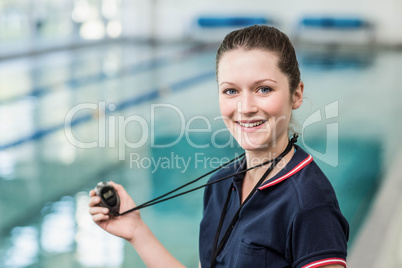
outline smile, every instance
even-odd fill
[[[259,126],[266,122],[266,120],[259,120],[261,121],[250,122],[244,123],[246,122],[241,122],[237,121],[238,124],[243,127],[247,128],[251,128]]]

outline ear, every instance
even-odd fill
[[[298,86],[293,94],[292,99],[293,103],[292,104],[292,109],[298,109],[301,105],[303,101],[303,98],[304,86],[303,82],[300,82]]]

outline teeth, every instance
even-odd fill
[[[239,124],[240,125],[247,128],[250,128],[258,126],[264,123],[264,120],[260,120],[262,121],[259,121],[251,123],[244,123],[238,122]]]

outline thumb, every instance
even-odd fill
[[[132,199],[123,186],[112,181],[108,182],[114,187],[116,191],[120,198],[121,202],[121,206],[126,209],[134,207],[135,205],[134,201]]]

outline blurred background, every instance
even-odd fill
[[[294,112],[296,128],[302,136],[297,143],[311,154],[333,183],[341,208],[351,227],[348,262],[350,267],[402,267],[402,218],[401,181],[402,151],[399,141],[402,125],[400,121],[402,93],[400,79],[402,63],[402,2],[398,0],[371,1],[343,0],[334,1],[256,0],[243,1],[125,0],[0,0],[0,267],[145,267],[138,256],[127,242],[109,235],[95,225],[88,214],[88,192],[100,181],[112,180],[124,185],[138,205],[185,183],[238,155],[241,151],[228,134],[219,116],[215,75],[215,54],[219,43],[228,31],[255,24],[266,24],[277,27],[289,35],[295,46],[305,87],[305,100],[300,110]],[[198,267],[198,234],[202,211],[202,190],[141,210],[144,220],[173,255],[188,267]]]

